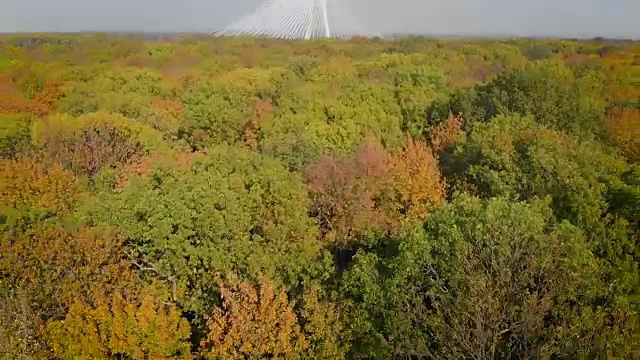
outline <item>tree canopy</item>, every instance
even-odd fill
[[[639,42],[609,40],[365,38],[292,41],[267,38],[90,34],[0,34],[0,357],[10,359],[470,359],[640,358],[640,126],[637,78]]]

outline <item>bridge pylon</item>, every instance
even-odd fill
[[[330,13],[329,0],[266,0],[252,13],[242,17],[230,25],[210,33],[216,36],[261,36],[290,39],[304,39],[338,37],[344,37],[363,34],[356,31],[335,30]],[[335,15],[344,15],[344,11],[333,8],[334,12],[339,12]],[[334,6],[335,0],[330,4]]]

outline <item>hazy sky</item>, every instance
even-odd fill
[[[619,36],[640,38],[640,0],[328,0],[350,10],[349,15],[358,19],[370,29],[380,33],[400,32],[407,33],[428,33],[462,35],[483,34],[553,36]],[[187,31],[208,32],[228,23],[256,8],[261,0],[22,0],[0,0],[0,32],[29,31],[138,31],[161,32]]]

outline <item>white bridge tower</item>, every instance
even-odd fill
[[[314,29],[315,21],[314,17],[318,15],[321,28],[320,35],[323,37],[331,37],[327,11],[327,0],[313,0],[313,8],[311,12],[312,15],[309,17],[306,30],[305,29],[304,39],[310,39],[314,33],[313,34]]]
[[[336,7],[339,0],[265,0],[255,12],[241,18],[230,25],[211,33],[217,36],[262,36],[291,39],[304,39],[338,37],[342,37],[362,34],[362,32],[344,29],[344,27],[353,28],[354,20],[343,21],[336,31],[333,20],[345,15],[346,11],[341,11]],[[329,14],[330,10],[334,10],[331,17]],[[327,1],[331,1],[330,6]]]

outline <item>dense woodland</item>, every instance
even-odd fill
[[[640,43],[628,41],[510,40],[444,40],[420,38],[293,41],[185,36],[169,39],[124,38],[113,35],[29,35],[0,36],[0,228],[0,353],[7,359],[437,359],[640,358]]]

